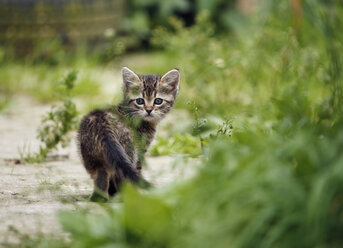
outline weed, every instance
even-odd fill
[[[200,119],[199,114],[199,110],[194,101],[191,102],[187,103],[191,105],[192,105],[192,111],[194,119],[194,123],[192,133],[193,135],[198,136],[200,141],[202,151],[204,148],[204,140],[201,134],[206,128],[207,119]]]
[[[65,248],[69,247],[67,241],[65,240],[67,239],[54,237],[53,235],[48,235],[41,233],[37,234],[34,238],[33,236],[25,233],[20,232],[19,230],[12,226],[10,226],[9,229],[9,233],[19,241],[16,243],[9,242],[5,241],[0,243],[1,247],[14,248],[27,248],[46,247],[50,247],[55,248],[53,247]]]
[[[76,71],[71,71],[64,79],[60,84],[61,88],[58,95],[62,102],[62,105],[57,106],[53,106],[49,112],[42,118],[41,126],[37,130],[39,139],[43,144],[41,145],[37,154],[30,154],[25,155],[23,159],[27,162],[33,163],[34,162],[42,162],[46,160],[47,154],[57,147],[58,143],[63,146],[67,146],[70,141],[69,133],[77,128],[78,121],[77,116],[78,114],[75,103],[73,101],[71,96],[71,92],[74,87],[77,75]]]
[[[202,154],[200,145],[199,140],[195,137],[187,133],[177,133],[171,137],[166,138],[158,137],[156,138],[156,142],[152,148],[150,150],[150,154],[153,156],[159,156],[175,154],[183,154],[187,156],[194,157],[196,157]]]

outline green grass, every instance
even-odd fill
[[[157,137],[156,142],[150,150],[150,154],[153,156],[159,156],[177,154],[184,154],[192,157],[196,157],[202,154],[201,148],[201,144],[199,139],[187,133],[178,133],[173,136],[166,138],[161,137]]]
[[[64,75],[69,69],[62,66],[55,66],[57,67],[42,65],[33,65],[16,62],[10,62],[5,64],[1,65],[1,73],[0,82],[1,96],[13,97],[20,95],[29,95],[43,103],[56,101],[58,97],[56,93],[61,75]],[[74,94],[83,97],[94,97],[100,93],[100,82],[99,82],[87,72],[92,67],[85,66],[81,66],[80,81],[78,85],[74,90],[75,90]],[[75,67],[79,67],[76,64]]]
[[[343,5],[338,1],[303,1],[302,15],[295,11],[288,2],[267,1],[268,5],[259,12],[244,21],[239,21],[232,15],[232,33],[219,35],[214,33],[206,15],[199,16],[196,25],[187,28],[176,20],[172,20],[171,29],[161,28],[154,33],[154,44],[164,49],[164,53],[154,53],[151,58],[143,56],[135,69],[161,73],[168,68],[180,67],[182,76],[181,89],[176,108],[188,111],[192,119],[192,127],[186,124],[183,130],[171,134],[170,139],[160,138],[150,152],[155,155],[163,155],[172,153],[201,154],[201,166],[193,178],[166,188],[142,192],[127,184],[121,195],[123,202],[119,207],[115,204],[100,205],[100,209],[92,211],[88,209],[63,213],[59,216],[64,230],[70,234],[69,246],[74,247],[221,247],[300,247],[341,247],[343,242],[343,156],[341,151],[343,146],[343,58],[339,55],[343,53]],[[301,27],[294,24],[296,18],[301,18]],[[135,64],[133,59],[126,61]]]
[[[335,4],[336,16],[332,17],[331,4],[306,2],[310,8],[304,9],[303,28],[300,33],[292,24],[292,10],[287,2],[272,4],[269,9],[241,26],[229,36],[217,37],[211,31],[211,27],[205,16],[200,17],[197,25],[190,28],[184,27],[174,20],[174,31],[158,30],[155,34],[155,40],[171,54],[170,64],[175,63],[180,67],[183,78],[179,101],[176,107],[186,109],[193,115],[193,129],[182,135],[175,134],[169,139],[158,138],[152,154],[184,153],[189,146],[193,148],[185,152],[204,151],[203,163],[196,176],[190,180],[162,191],[142,193],[131,187],[126,187],[122,195],[124,202],[120,208],[104,207],[105,212],[75,214],[70,212],[60,216],[63,226],[72,236],[71,245],[77,247],[121,246],[128,247],[340,247],[343,241],[342,236],[343,157],[340,151],[343,145],[342,58],[335,56],[342,52],[340,27],[343,22],[342,5]],[[216,126],[211,124],[212,115],[222,120],[230,120],[227,125]],[[206,149],[200,149],[200,140],[203,140]],[[310,26],[315,18],[319,26]]]

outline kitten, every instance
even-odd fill
[[[93,194],[90,200],[99,200],[99,198],[108,198],[108,195],[112,196],[119,191],[120,185],[124,180],[128,180],[136,184],[143,186],[147,186],[148,182],[143,179],[140,172],[144,161],[144,154],[155,136],[156,127],[159,122],[172,109],[178,93],[180,75],[178,69],[173,69],[161,77],[157,75],[143,75],[139,76],[125,66],[122,70],[124,99],[118,106],[114,106],[107,110],[96,110],[85,116],[81,122],[78,134],[79,149],[82,157],[84,166],[94,181],[95,189]]]

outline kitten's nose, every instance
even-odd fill
[[[146,111],[149,115],[152,111],[152,108],[146,108]]]

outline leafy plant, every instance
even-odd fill
[[[39,153],[35,154],[29,154],[23,157],[26,162],[43,162],[46,158],[49,152],[53,150],[60,144],[63,146],[67,146],[70,141],[69,133],[77,128],[78,121],[77,116],[78,114],[75,103],[73,102],[71,92],[75,85],[75,81],[77,77],[77,71],[70,71],[61,83],[60,85],[61,87],[59,94],[62,104],[57,106],[53,106],[49,112],[42,118],[41,126],[37,129],[39,140],[43,143],[39,149]]]
[[[156,142],[152,148],[150,150],[150,154],[154,156],[159,156],[177,154],[183,154],[187,156],[196,157],[202,154],[201,147],[199,140],[195,137],[187,133],[178,133],[173,136],[167,138],[157,137]]]

